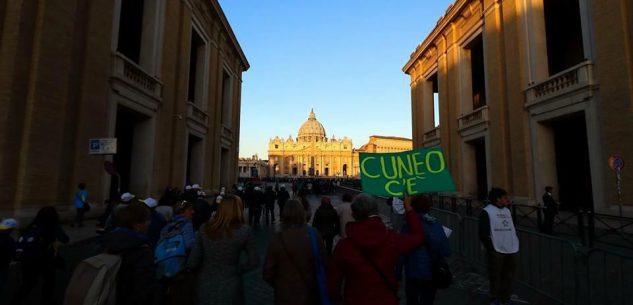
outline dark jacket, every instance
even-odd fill
[[[315,213],[313,220],[313,225],[319,232],[323,237],[332,237],[339,234],[339,230],[340,224],[338,215],[336,211],[332,205],[321,205]]]
[[[4,233],[0,233],[0,273],[7,273],[9,268],[10,263],[14,255],[15,251],[15,242],[13,238],[9,235]],[[0,285],[0,289],[2,288]]]
[[[117,289],[116,294],[117,300],[116,305],[141,305],[152,304],[156,289],[155,272],[153,257],[153,251],[148,239],[144,234],[125,228],[119,227],[104,236],[104,245],[106,253],[121,255],[122,263],[117,276]]]
[[[407,279],[432,280],[432,263],[441,257],[445,258],[451,256],[451,248],[441,223],[429,214],[417,214],[423,226],[425,234],[425,245],[418,248],[407,255],[403,259],[405,275]],[[408,232],[408,226],[404,226],[403,232]],[[429,252],[429,247],[431,251]]]
[[[281,189],[278,193],[278,205],[281,207],[289,200],[290,196],[287,190],[283,189]]]
[[[265,204],[267,208],[273,208],[276,199],[276,195],[274,191],[272,190],[266,190],[264,194],[264,198]]]
[[[248,207],[254,209],[261,209],[263,204],[265,203],[265,196],[263,192],[261,191],[253,191],[251,198],[250,198]]]
[[[263,278],[267,282],[274,288],[274,294],[275,304],[280,305],[304,305],[302,304],[314,305],[319,304],[320,297],[318,292],[311,243],[307,230],[307,225],[285,229],[278,233],[274,234],[271,238],[263,269]],[[317,233],[318,244],[320,245],[321,259],[325,262],[326,254],[321,236]]]
[[[552,197],[552,196],[547,193],[545,193],[542,198],[545,209],[544,212],[548,214],[554,214],[552,215],[558,214],[558,207],[555,200]]]
[[[161,232],[167,223],[167,222],[164,216],[152,209],[151,212],[150,224],[147,236],[150,242],[150,245],[154,247],[157,243],[160,237]]]
[[[397,286],[396,276],[394,272],[400,256],[420,246],[424,240],[424,234],[416,213],[410,210],[406,215],[407,222],[411,230],[411,234],[399,235],[385,226],[380,217],[371,217],[363,221],[348,223],[346,227],[347,238],[340,240],[336,248],[328,269],[328,292],[331,298],[336,302],[348,305],[395,305],[399,303],[396,296],[383,280],[379,274],[367,260],[361,251],[367,254],[374,262],[386,277],[393,287]]]
[[[211,206],[206,200],[200,199],[196,199],[194,205],[194,213],[192,221],[194,230],[198,230],[202,224],[206,223],[211,217],[213,211]]]

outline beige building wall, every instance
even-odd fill
[[[190,181],[212,189],[237,181],[237,161],[242,73],[248,69],[249,65],[217,1],[190,0],[178,1],[161,0],[144,2],[141,15],[133,15],[132,19],[140,33],[137,59],[129,59],[119,45],[119,34],[130,31],[130,25],[121,23],[121,10],[135,2],[130,0],[98,1],[60,0],[34,1],[7,0],[0,4],[0,136],[0,190],[5,194],[0,200],[0,209],[19,212],[44,205],[70,205],[78,182],[87,182],[91,201],[101,202],[111,194],[111,178],[103,169],[103,161],[113,161],[123,171],[129,172],[129,180],[120,191],[131,191],[139,196],[158,195],[169,185],[181,187]],[[128,156],[88,155],[88,138],[112,138],[118,134],[122,137],[134,136],[132,145],[119,139],[118,152],[127,152]],[[197,34],[195,95],[189,97],[190,59],[192,47],[192,30]],[[124,158],[130,165],[119,163]]]
[[[568,6],[578,8],[558,11],[543,0],[486,0],[480,1],[458,0],[450,6],[429,35],[413,52],[403,71],[411,76],[413,147],[441,146],[445,152],[458,189],[457,196],[480,197],[492,186],[506,188],[517,203],[538,203],[546,185],[551,185],[565,194],[558,194],[570,207],[591,208],[599,212],[616,213],[618,204],[614,173],[606,163],[610,155],[619,154],[627,161],[633,158],[633,116],[633,7],[629,1],[603,1],[569,0]],[[633,195],[625,187],[633,183],[633,171],[626,168],[622,172],[622,201],[625,213],[633,213]],[[570,187],[566,182],[575,179],[576,173],[588,173],[586,180]],[[575,36],[581,37],[557,44],[552,37]],[[570,33],[555,33],[556,23]],[[439,110],[440,126],[434,124],[434,113]],[[439,109],[433,106],[435,92],[439,97]],[[482,82],[485,94],[475,94]],[[483,69],[478,68],[477,58],[483,58]],[[583,161],[570,165],[565,162],[569,159]],[[577,196],[584,189],[589,190],[584,198]]]

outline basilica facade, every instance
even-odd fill
[[[270,171],[274,175],[282,177],[313,176],[339,177],[356,176],[354,152],[351,139],[344,137],[342,139],[328,138],[324,127],[316,118],[315,111],[311,110],[307,121],[303,123],[299,129],[297,138],[289,137],[285,139],[278,137],[273,138],[269,142],[268,154]]]

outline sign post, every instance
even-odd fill
[[[621,155],[617,154],[613,154],[615,155],[610,156],[609,160],[608,160],[610,168],[616,172],[616,189],[618,197],[619,213],[621,218],[623,216],[622,211],[622,196],[621,175],[621,171],[624,167],[624,160]]]
[[[121,182],[121,178],[113,163],[110,161],[106,161],[108,160],[104,161],[104,168],[107,173],[112,176],[116,176],[117,178],[117,195],[120,195],[121,193],[120,188]]]
[[[428,148],[396,153],[360,153],[359,157],[362,188],[364,192],[375,195],[393,197],[401,197],[431,192],[455,192],[455,186],[451,175],[446,166],[446,161],[440,148]]]

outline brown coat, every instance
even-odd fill
[[[275,300],[275,305],[317,305],[320,301],[314,268],[314,263],[311,245],[306,225],[301,227],[291,227],[275,233],[271,238],[263,269],[263,278],[274,288]],[[325,263],[326,255],[326,251],[320,234],[316,232],[321,254],[321,260]],[[282,239],[283,243],[279,240]]]

